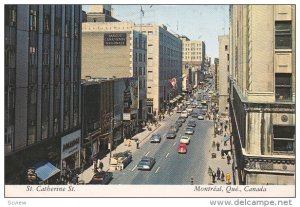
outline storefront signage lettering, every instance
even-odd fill
[[[125,46],[126,44],[126,33],[105,33],[104,36],[104,45],[107,46]]]
[[[68,149],[73,147],[74,146],[79,144],[80,143],[80,139],[78,137],[77,139],[73,140],[70,142],[64,144],[63,147],[63,151],[67,150]]]
[[[79,130],[77,131],[76,131],[63,137],[62,136],[61,143],[61,160],[62,160],[80,150],[81,140],[81,131]]]

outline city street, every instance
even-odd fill
[[[210,141],[213,134],[213,121],[201,120],[193,119],[196,120],[197,124],[194,135],[193,134],[186,154],[180,154],[177,152],[177,148],[181,135],[183,135],[188,121],[193,118],[189,117],[186,121],[180,128],[175,139],[166,139],[166,135],[171,125],[174,124],[180,115],[180,112],[171,117],[168,123],[155,132],[163,136],[161,143],[152,143],[148,140],[140,149],[133,154],[133,160],[122,172],[118,171],[114,172],[114,178],[110,184],[191,184],[191,178],[193,178],[194,184],[207,184],[204,180],[205,175],[203,174],[207,173],[207,163],[209,155],[208,150],[210,147]],[[156,163],[150,171],[141,171],[137,169],[137,164],[144,155],[156,158]],[[198,109],[194,109],[194,111],[198,111]]]

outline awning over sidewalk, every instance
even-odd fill
[[[49,162],[48,161],[44,161],[39,163],[35,165],[34,164],[35,171],[38,177],[43,181],[47,180],[48,179],[53,176],[59,172],[61,171]]]
[[[226,135],[228,136],[224,136],[223,140],[224,138],[224,142],[228,141],[230,138],[230,136]]]

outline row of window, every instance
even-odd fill
[[[135,53],[134,56],[134,61],[137,62],[144,62],[145,64],[146,60],[146,54],[144,53],[145,54],[139,53]]]
[[[38,17],[39,19],[38,11],[32,10],[30,10],[29,17],[29,30],[32,31],[38,31],[39,26],[38,23],[39,22]],[[44,14],[43,21],[43,32],[46,33],[50,33],[51,31],[51,18],[49,14]],[[56,36],[60,36],[61,35],[61,31],[62,23],[61,18],[57,17],[55,19],[55,34]],[[68,21],[68,19],[65,23],[64,28],[65,26],[65,37],[71,37],[71,21]],[[74,22],[74,33],[73,33],[75,38],[79,38],[79,31],[80,27],[79,22]]]

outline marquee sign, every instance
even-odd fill
[[[126,46],[126,33],[104,33],[104,45],[107,46]]]

